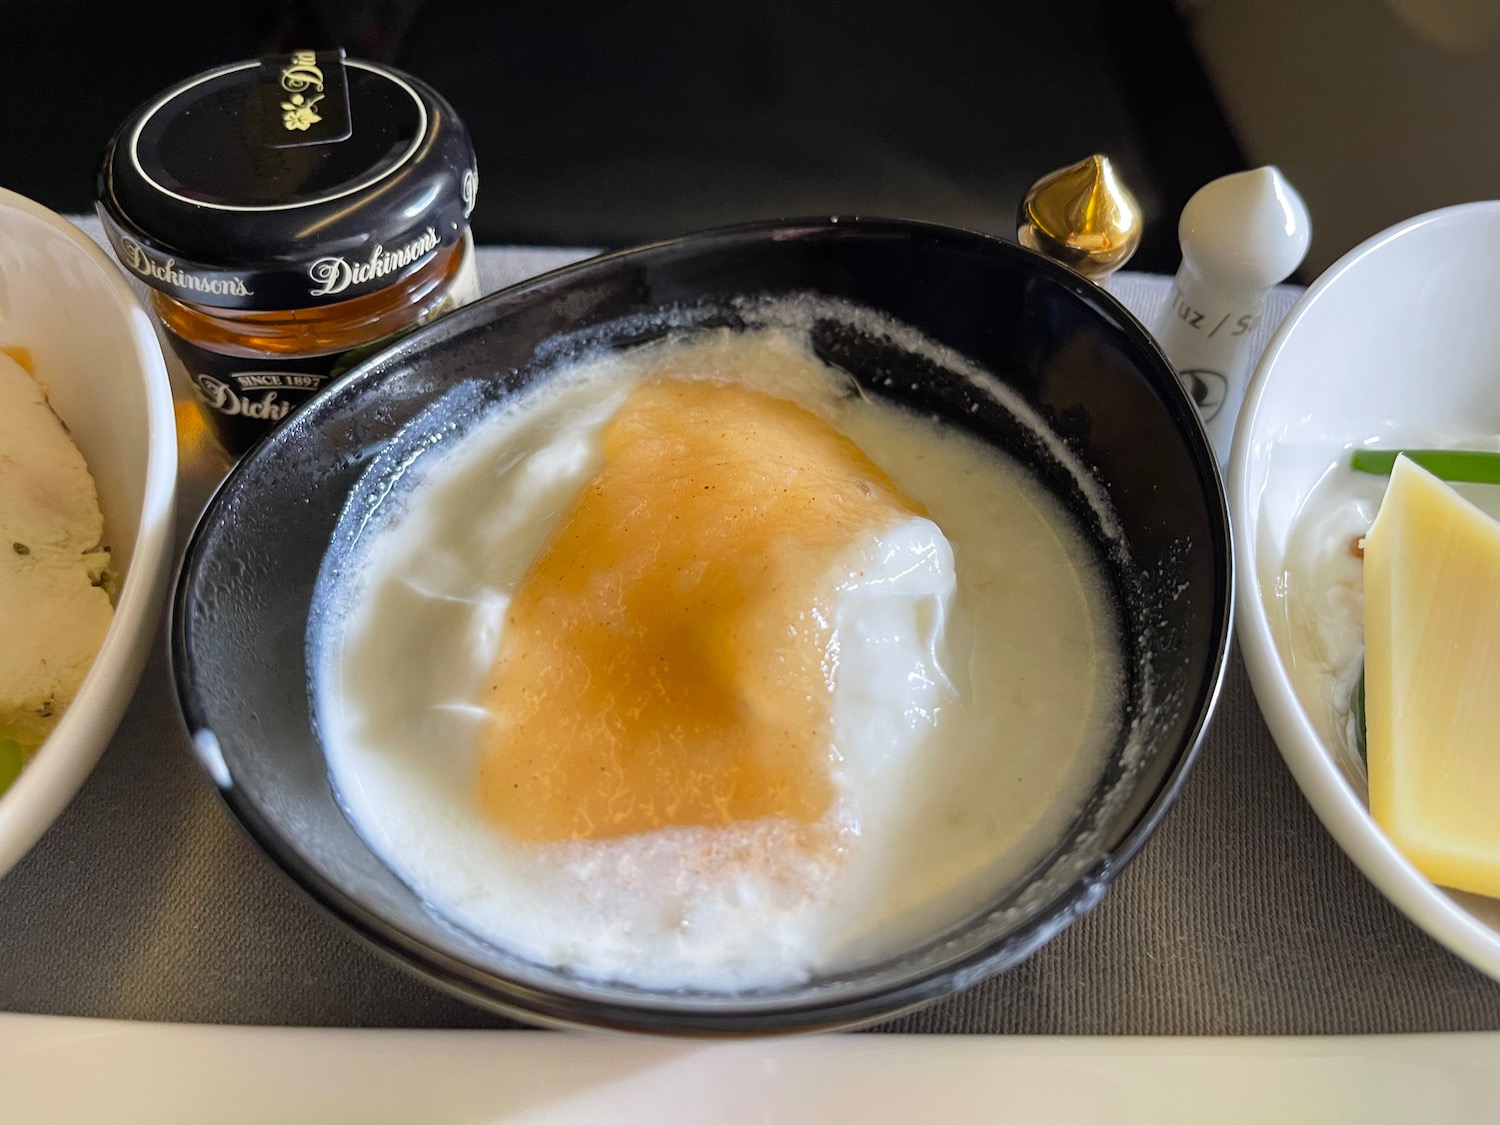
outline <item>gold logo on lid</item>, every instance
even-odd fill
[[[324,97],[323,71],[316,64],[316,53],[311,51],[297,51],[292,54],[290,64],[281,70],[280,86],[292,96],[279,104],[283,111],[283,125],[287,130],[304,131],[322,119],[315,107]],[[316,94],[308,95],[307,90],[317,90]]]

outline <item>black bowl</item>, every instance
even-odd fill
[[[1089,908],[1163,818],[1198,748],[1221,682],[1230,634],[1231,537],[1217,469],[1193,406],[1150,336],[1114,298],[1069,271],[1015,245],[965,232],[910,222],[830,220],[730,228],[598,258],[500,292],[405,337],[328,387],[241,461],[209,506],[190,543],[174,607],[173,655],[179,695],[194,745],[233,813],[273,859],[320,903],[397,961],[465,997],[533,1021],[662,1032],[738,1033],[832,1028],[875,1020],[941,997],[1019,961]],[[918,358],[890,339],[828,321],[814,329],[815,349],[874,393],[935,414],[1026,461],[1094,538],[1114,593],[1129,678],[1125,704],[1133,749],[1123,736],[1098,787],[1061,845],[1001,901],[900,957],[789,989],[736,994],[666,993],[584,980],[500,951],[438,917],[371,852],[340,810],[310,718],[304,641],[315,581],[341,512],[373,461],[402,463],[482,408],[547,375],[549,364],[586,344],[627,345],[664,334],[670,325],[739,323],[746,295],[816,293],[885,313],[956,353],[950,366]],[[966,359],[1013,389],[1067,447],[1050,447],[974,380],[956,373]],[[1081,463],[1106,490],[1122,535],[1112,538],[1059,457]]]

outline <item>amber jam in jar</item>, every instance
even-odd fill
[[[374,63],[344,59],[341,52],[298,52],[224,67],[190,78],[139,109],[119,130],[106,153],[99,178],[99,214],[121,263],[148,286],[168,343],[186,370],[211,428],[228,451],[239,455],[336,376],[391,338],[479,295],[468,221],[478,174],[468,133],[445,101],[421,81]]]

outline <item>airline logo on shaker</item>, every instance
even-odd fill
[[[403,246],[389,252],[377,243],[367,260],[352,262],[342,256],[330,256],[317,259],[309,268],[309,275],[315,285],[311,290],[311,296],[322,296],[340,293],[354,286],[362,285],[380,279],[421,261],[440,246],[441,240],[432,227],[428,227],[424,232]]]

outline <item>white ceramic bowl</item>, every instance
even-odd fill
[[[1396,906],[1437,940],[1487,974],[1500,980],[1500,901],[1437,888],[1397,851],[1369,815],[1364,777],[1321,739],[1295,691],[1282,656],[1279,615],[1273,612],[1274,590],[1294,518],[1314,484],[1351,444],[1384,434],[1396,441],[1425,429],[1463,435],[1500,434],[1500,200],[1453,207],[1417,217],[1375,236],[1340,259],[1296,303],[1263,355],[1246,395],[1230,458],[1229,499],[1235,533],[1237,629],[1241,647],[1259,704],[1285,760],[1320,818],[1357,865]]]
[[[0,345],[22,345],[30,350],[52,406],[69,429],[96,481],[113,568],[121,575],[113,621],[94,662],[71,706],[0,802],[0,876],[7,872],[65,807],[97,761],[125,711],[156,635],[172,550],[172,525],[177,465],[174,417],[167,375],[151,321],[117,267],[89,237],[57,215],[19,195],[0,189]]]

